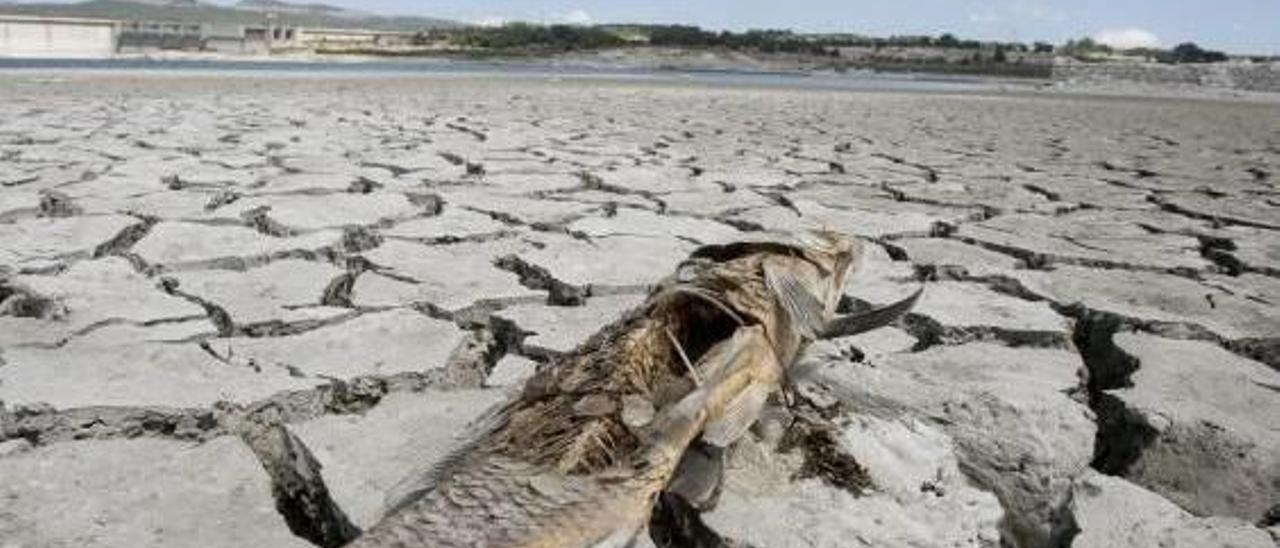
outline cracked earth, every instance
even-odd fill
[[[337,546],[382,516],[384,496],[406,475],[444,457],[483,411],[506,397],[526,376],[644,298],[644,292],[697,246],[828,227],[868,239],[866,264],[847,289],[846,312],[892,302],[925,285],[924,297],[895,327],[812,346],[796,382],[796,410],[771,413],[731,452],[721,504],[700,518],[711,531],[754,546],[1274,546],[1280,535],[1280,108],[1258,104],[999,94],[875,93],[540,78],[144,76],[108,73],[48,79],[9,74],[0,83],[0,547]],[[823,424],[796,436],[796,418]]]

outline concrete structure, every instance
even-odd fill
[[[202,50],[205,31],[203,25],[172,22],[146,21],[130,21],[120,23],[117,51],[146,50]]]
[[[267,54],[267,42],[263,39],[247,39],[242,28],[235,32],[214,32],[205,36],[203,40],[203,51],[237,54]]]
[[[301,45],[299,41],[300,28],[272,25],[267,26],[247,26],[242,28],[241,32],[246,48],[245,52],[262,53],[269,53],[277,51],[298,49]]]
[[[903,46],[872,47],[868,46],[835,47],[838,57],[854,67],[888,71],[928,72],[1048,78],[1051,74],[1053,59],[1052,55],[1026,51],[998,50],[994,47],[986,47],[979,49]],[[998,55],[1003,57],[1004,61],[996,61]]]
[[[391,46],[404,46],[412,44],[415,34],[411,32],[386,31],[361,29],[315,28],[299,28],[298,39],[299,45],[312,49],[344,49],[367,48],[381,48]]]
[[[270,21],[260,25],[219,25],[138,20],[128,21],[0,15],[0,57],[108,57],[117,53],[162,50],[212,51],[240,54],[268,54],[272,52],[295,50],[339,50],[378,49],[411,45],[416,33],[365,29],[305,28],[276,24]]]
[[[1113,63],[1083,63],[1061,60],[1052,67],[1052,78],[1057,81],[1071,83],[1106,84],[1127,82],[1156,85],[1199,86],[1226,89],[1269,92],[1280,92],[1280,63],[1260,63],[1240,62],[1174,65],[1151,63],[1117,62]]]
[[[24,16],[0,15],[0,57],[104,57],[112,55],[116,51],[118,36],[118,25],[115,21],[88,19],[35,17]]]
[[[265,54],[275,51],[298,49],[301,45],[298,41],[299,29],[295,27],[274,25],[198,24],[150,21],[128,21],[121,24],[118,51],[126,52],[166,50],[208,51],[237,54]]]

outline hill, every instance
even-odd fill
[[[235,6],[227,7],[190,0],[91,0],[70,4],[48,3],[0,4],[0,14],[32,15],[37,16],[94,18],[100,19],[165,21],[219,25],[247,25],[262,24],[268,12],[275,14],[276,20],[285,25],[314,27],[357,28],[384,30],[412,31],[464,26],[458,22],[435,18],[412,16],[383,16],[320,4],[294,4],[276,0],[243,0]]]
[[[369,13],[357,11],[321,3],[296,4],[277,0],[241,0],[235,4],[234,9],[257,11],[269,11],[279,13],[323,15],[342,17],[368,17],[373,15]]]

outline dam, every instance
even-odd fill
[[[0,15],[0,57],[104,57],[112,55],[116,50],[118,35],[117,22],[108,20],[69,18],[54,18],[7,15]]]

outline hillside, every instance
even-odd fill
[[[0,13],[7,14],[94,18],[122,20],[152,20],[221,25],[246,25],[262,23],[267,10],[276,14],[277,20],[288,25],[315,27],[361,28],[408,31],[461,26],[458,22],[435,18],[411,16],[383,16],[347,10],[321,4],[292,4],[275,0],[246,0],[234,7],[225,7],[188,0],[91,0],[72,4],[41,3],[29,4],[0,4]]]
[[[367,17],[373,15],[367,12],[361,12],[347,9],[342,7],[319,3],[296,4],[277,0],[240,0],[235,4],[234,9],[257,11],[272,11],[278,13],[327,15],[341,17]]]

